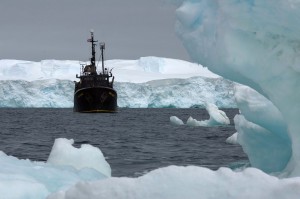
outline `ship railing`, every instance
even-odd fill
[[[112,85],[109,81],[108,79],[99,79],[99,77],[95,78],[91,77],[86,77],[88,78],[84,78],[84,80],[79,83],[78,86],[80,86],[80,88],[86,88],[95,87],[99,86],[112,87]]]

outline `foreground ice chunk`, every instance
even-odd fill
[[[64,138],[60,138],[55,140],[53,147],[47,161],[48,164],[57,165],[68,165],[80,170],[84,168],[92,168],[98,171],[108,177],[112,176],[111,175],[111,170],[110,166],[106,161],[100,149],[88,144],[82,144],[80,148],[76,148],[72,146],[74,144],[74,140],[72,139],[69,140]]]
[[[87,167],[79,170],[74,168],[73,166],[61,165],[55,165],[42,162],[35,162],[28,160],[21,160],[7,155],[0,150],[0,198],[15,199],[45,199],[49,194],[69,187],[80,181],[92,181],[107,178],[105,175],[94,169],[88,168]],[[76,165],[83,163],[79,162],[85,159],[80,157],[80,155],[77,155],[70,153],[71,158],[67,156],[67,153],[71,151],[68,148],[68,144],[66,139],[61,145],[65,144],[65,147],[59,147],[55,146],[56,150],[61,149],[66,151],[60,151],[66,155],[65,156],[66,160],[73,160],[76,156],[77,160]],[[97,158],[92,153],[96,150],[91,150],[89,156]]]
[[[111,178],[95,182],[80,182],[68,190],[51,195],[46,199],[80,199],[85,198],[94,199],[105,198],[122,199],[126,198],[135,199],[181,199],[185,198],[190,199],[208,198],[237,199],[245,198],[250,199],[298,199],[300,194],[300,178],[295,178],[280,180],[277,178],[266,174],[257,169],[252,168],[248,168],[241,172],[235,172],[227,168],[221,168],[217,171],[213,171],[206,168],[193,166],[183,167],[172,166],[164,168],[158,169],[138,178]]]
[[[183,121],[177,117],[175,116],[171,116],[170,119],[171,124],[176,125],[184,125]]]

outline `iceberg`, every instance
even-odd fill
[[[200,65],[184,61],[172,59],[153,57],[143,57],[138,60],[108,60],[105,65],[114,66],[113,70],[116,77],[115,88],[118,93],[118,107],[143,108],[153,108],[174,107],[179,108],[204,107],[204,101],[211,102],[222,108],[232,108],[236,107],[233,90],[234,83],[216,75]],[[79,61],[72,61],[44,60],[40,62],[35,62],[15,60],[0,60],[0,107],[36,107],[59,108],[73,108],[74,79],[76,72],[79,72]]]
[[[186,123],[187,126],[195,127],[199,126],[210,127],[217,126],[228,125],[230,124],[230,120],[229,119],[224,111],[218,109],[218,107],[214,104],[206,102],[205,103],[205,107],[210,117],[208,120],[199,121],[193,118],[192,117],[192,116],[189,117]],[[183,121],[177,117],[175,116],[171,116],[170,119],[171,124],[178,125],[184,125]]]
[[[176,31],[193,60],[206,66],[213,72],[236,82],[249,86],[266,98],[269,102],[265,104],[268,111],[261,115],[252,113],[262,112],[250,106],[242,111],[242,115],[236,118],[238,134],[238,139],[248,155],[252,165],[256,165],[257,168],[272,172],[279,172],[284,176],[291,177],[300,175],[300,138],[299,134],[300,126],[298,119],[300,112],[300,95],[297,89],[300,85],[299,79],[300,53],[300,39],[299,34],[300,28],[297,24],[300,18],[300,3],[296,0],[277,0],[271,1],[249,0],[242,1],[224,0],[185,0],[176,12],[177,18]],[[278,143],[283,152],[278,154],[274,154],[280,150],[268,154],[268,150],[262,152],[264,144],[275,150]],[[246,136],[250,137],[254,136],[250,146],[248,141],[242,142]],[[253,102],[251,96],[244,92],[243,96]],[[261,151],[262,155],[251,160],[251,156],[258,156]],[[278,164],[275,168],[271,166],[271,162]],[[270,160],[262,160],[267,156],[271,156]],[[271,103],[276,109],[269,109]],[[253,120],[250,124],[245,119]]]

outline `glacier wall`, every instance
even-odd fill
[[[48,79],[50,80],[38,80],[30,82],[23,80],[4,80],[0,81],[0,107],[20,108],[31,107],[41,107],[50,108],[54,107],[56,108],[73,107],[74,82],[67,80]]]
[[[193,60],[206,66],[212,71],[222,76],[240,83],[250,86],[271,101],[281,114],[286,130],[279,133],[289,140],[291,149],[290,154],[283,155],[278,161],[282,163],[279,168],[269,169],[273,172],[284,171],[287,176],[300,176],[300,138],[299,134],[300,128],[300,124],[298,119],[300,112],[300,92],[296,92],[300,85],[300,27],[298,24],[300,17],[300,2],[297,0],[275,0],[271,1],[251,0],[238,1],[234,0],[186,0],[177,11],[177,32]],[[276,145],[276,142],[269,141],[266,136],[264,139],[262,133],[252,128],[247,134],[257,132],[262,137],[261,142],[256,142],[248,149],[248,156],[256,147],[261,149],[266,145]],[[237,127],[238,130],[243,127],[247,128],[247,123],[240,122]],[[247,118],[247,114],[251,115],[251,112],[244,111],[242,114]],[[261,163],[268,164],[268,160],[260,159]],[[278,135],[272,127],[272,132],[271,136]],[[268,126],[276,125],[276,119]],[[271,117],[273,116],[265,113],[265,117]],[[271,153],[270,156],[277,156],[277,154]],[[258,164],[257,168],[262,168]],[[243,143],[243,147],[247,146]]]
[[[222,108],[229,108],[236,107],[233,90],[234,86],[233,82],[220,78],[192,77],[194,78],[182,79],[176,79],[154,80],[149,82],[143,83],[115,82],[115,88],[118,94],[118,107],[143,108],[151,108],[174,107],[178,108],[203,107],[205,102],[213,103]],[[73,104],[74,82],[69,80],[50,79],[48,80],[38,80],[29,82],[24,80],[6,80],[0,81],[0,107],[34,107],[57,108],[72,108]]]
[[[222,108],[236,107],[233,95],[233,83],[213,73],[201,65],[181,60],[149,56],[150,57],[142,57],[137,60],[107,60],[104,65],[112,70],[115,77],[115,88],[118,93],[118,107],[145,108],[149,107],[153,108],[168,107],[186,108],[193,107],[204,107],[204,101],[213,103]],[[43,60],[39,62],[16,60],[6,60],[4,59],[0,61],[0,107],[39,107],[62,108],[69,108],[73,107],[73,97],[74,83],[71,81],[78,80],[75,76],[80,72],[80,61],[62,60]]]

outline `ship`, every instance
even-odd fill
[[[89,113],[117,113],[117,93],[113,86],[114,81],[114,77],[112,74],[112,70],[109,70],[104,64],[104,57],[105,43],[99,43],[101,54],[101,63],[102,67],[100,71],[97,70],[96,63],[96,53],[95,48],[97,45],[97,41],[94,40],[94,33],[91,29],[91,35],[87,42],[91,43],[92,53],[89,64],[85,64],[81,65],[80,71],[80,75],[76,74],[76,78],[80,79],[78,82],[74,81],[75,85],[74,96],[74,105],[73,110],[74,112]],[[98,65],[100,62],[98,60]]]

